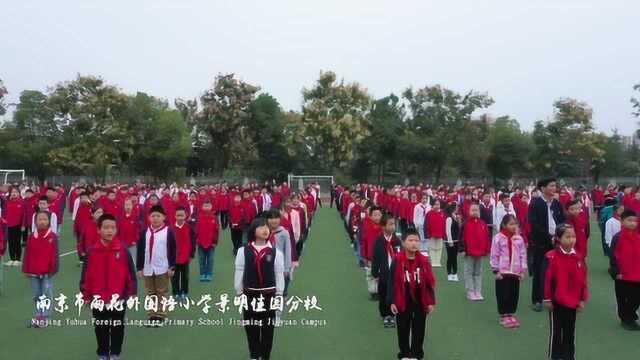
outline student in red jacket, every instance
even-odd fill
[[[118,299],[118,304],[110,309],[106,307],[101,309],[97,308],[92,310],[95,321],[94,325],[97,345],[97,354],[100,359],[119,359],[121,354],[124,335],[124,319],[126,306],[125,301],[129,298],[135,296],[137,292],[137,285],[133,261],[126,247],[122,245],[116,236],[117,230],[117,222],[115,216],[108,214],[104,214],[97,220],[99,235],[99,239],[89,251],[83,267],[80,283],[80,287],[85,303],[89,303],[96,297],[108,304],[115,295]]]
[[[195,253],[195,233],[190,224],[186,222],[187,216],[187,211],[183,206],[178,206],[175,212],[175,222],[172,226],[176,239],[176,264],[174,276],[172,278],[172,285],[173,295],[180,301],[187,301],[189,285],[189,264]]]
[[[25,208],[23,199],[21,198],[19,189],[15,187],[11,187],[9,194],[9,197],[5,203],[5,212],[4,216],[6,223],[8,236],[8,240],[10,260],[5,264],[9,266],[20,266],[22,257],[22,232],[24,228],[24,214]]]
[[[212,281],[213,275],[215,248],[217,244],[219,235],[219,226],[216,215],[212,209],[212,204],[210,200],[206,199],[203,203],[198,215],[195,232],[197,241],[199,258],[200,272],[200,281],[204,282],[204,281],[208,282]]]
[[[588,241],[590,233],[590,228],[588,216],[585,216],[583,206],[580,200],[576,199],[567,202],[565,206],[566,212],[566,223],[572,225],[576,234],[576,239],[575,250],[584,257],[586,258],[588,253]]]
[[[575,359],[575,332],[576,312],[583,309],[589,296],[587,282],[587,269],[584,257],[575,250],[576,236],[574,228],[568,224],[560,224],[556,230],[556,239],[557,247],[545,255],[544,299],[543,304],[550,312],[549,359],[566,359],[571,360]]]
[[[383,229],[380,223],[382,216],[382,208],[375,206],[373,206],[368,209],[368,216],[363,221],[360,231],[360,239],[359,237],[361,259],[364,261],[365,267],[365,274],[368,290],[372,299],[376,299],[378,295],[376,282],[372,275],[371,266],[372,268],[373,250],[374,244],[377,238],[383,234]]]
[[[235,257],[239,248],[242,247],[243,237],[243,232],[246,227],[248,223],[245,219],[244,211],[244,207],[242,205],[242,199],[240,193],[233,194],[233,199],[232,203],[229,208],[228,215],[228,219],[233,247],[233,253],[234,257]]]
[[[127,248],[133,259],[137,258],[136,252],[137,242],[140,236],[141,226],[139,216],[134,210],[134,199],[129,198],[124,201],[123,210],[117,217],[118,224],[118,236],[121,242],[121,244]]]
[[[88,251],[93,245],[99,241],[99,234],[98,230],[97,221],[104,213],[103,209],[98,207],[92,209],[92,220],[86,223],[83,230],[80,240],[77,244],[77,250],[81,261],[85,261]]]
[[[23,247],[26,246],[27,239],[28,239],[32,232],[31,226],[31,220],[36,211],[38,200],[38,198],[31,189],[26,189],[24,193],[24,217],[23,222],[24,230],[22,234],[22,239]]]
[[[615,288],[618,310],[618,315],[624,328],[628,330],[636,331],[640,331],[640,324],[638,324],[638,309],[640,305],[640,234],[638,234],[638,218],[636,213],[631,210],[625,210],[621,216],[621,231],[613,237],[611,245],[610,260],[610,272],[615,281]]]
[[[435,295],[435,279],[428,258],[420,253],[420,241],[419,234],[413,229],[408,229],[403,240],[403,249],[393,259],[389,272],[387,294],[387,301],[390,306],[391,312],[395,315],[399,348],[398,359],[409,358],[422,359],[424,355],[423,344],[424,340],[427,315],[433,313],[436,302]]]
[[[430,261],[433,267],[441,267],[441,262],[443,246],[443,241],[446,236],[446,213],[441,209],[441,205],[440,201],[435,201],[431,210],[427,213],[425,223],[425,236],[428,240],[428,252]]]
[[[467,291],[467,299],[474,301],[480,301],[484,300],[482,293],[482,258],[490,254],[490,250],[489,233],[487,225],[480,217],[480,209],[478,203],[474,203],[469,206],[468,218],[464,224],[462,230],[462,239],[465,252],[464,267],[465,286]]]
[[[37,231],[32,234],[27,242],[24,261],[22,264],[22,270],[25,275],[30,278],[34,304],[34,312],[30,327],[47,327],[50,315],[50,310],[37,306],[43,295],[53,304],[52,277],[58,272],[58,240],[57,236],[50,228],[49,212],[39,211],[36,215],[36,221]]]

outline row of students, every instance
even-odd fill
[[[587,274],[585,259],[587,252],[583,250],[587,245],[588,229],[583,220],[584,208],[580,200],[570,200],[564,205],[567,223],[555,225],[552,241],[556,243],[548,252],[544,253],[542,280],[544,304],[550,311],[550,334],[549,355],[552,359],[573,359],[576,352],[573,343],[575,328],[575,312],[581,310],[588,299]],[[517,328],[520,324],[515,316],[519,298],[519,287],[527,272],[527,243],[521,232],[518,219],[515,214],[505,214],[501,219],[499,231],[490,242],[486,240],[491,237],[487,225],[481,218],[479,204],[471,204],[468,209],[469,215],[462,228],[462,243],[465,253],[467,296],[472,300],[481,300],[481,258],[491,254],[490,263],[496,278],[495,288],[500,324],[507,328]],[[399,242],[395,236],[395,220],[393,216],[383,214],[379,224],[384,234],[375,241],[372,275],[378,280],[379,292],[389,288],[389,276],[387,270],[394,257],[398,256],[397,248]],[[391,320],[387,307],[391,308],[392,300],[388,296],[384,300],[378,299],[379,310],[386,328],[399,320]],[[619,304],[628,309],[637,309],[634,290],[628,291],[622,290],[623,296]],[[362,226],[366,228],[371,222],[375,223],[378,208],[370,207]],[[399,345],[401,349],[407,349],[408,339],[404,331],[402,337],[399,330]],[[401,351],[401,355],[421,358],[421,354],[415,355],[415,350]],[[630,314],[636,310],[622,310],[623,313]],[[413,319],[421,320],[420,316],[411,315]],[[408,233],[415,232],[409,228]],[[622,289],[630,288],[623,285]],[[416,332],[419,339],[421,334]],[[631,232],[636,236],[638,232]]]

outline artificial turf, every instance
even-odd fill
[[[303,298],[316,295],[321,311],[300,309],[284,316],[289,322],[276,330],[272,359],[396,359],[397,346],[395,329],[384,329],[378,315],[377,304],[369,300],[363,272],[358,267],[342,225],[334,209],[323,208],[317,213],[300,267],[295,274],[289,295]],[[428,318],[425,344],[426,358],[440,360],[545,359],[548,339],[548,314],[532,312],[528,307],[530,294],[530,280],[526,279],[522,285],[518,315],[523,325],[518,330],[503,329],[498,324],[492,275],[485,263],[483,288],[486,302],[470,303],[465,297],[463,282],[453,283],[446,281],[446,273],[442,268],[434,270],[437,276],[437,304],[435,313]],[[229,320],[242,318],[232,303],[226,315],[219,313],[214,304],[223,292],[232,295],[233,261],[229,232],[225,231],[215,255],[214,279],[212,283],[198,283],[197,258],[191,264],[191,297],[197,301],[201,294],[211,293],[213,298],[209,315],[204,314],[201,307],[193,305],[190,310],[178,309],[170,314],[171,319],[191,319],[196,321],[195,327],[169,326],[157,330],[134,326],[127,327],[123,355],[123,359],[249,359],[245,335],[241,327],[227,324]],[[68,298],[69,309],[62,314],[54,313],[53,318],[62,322],[62,326],[51,326],[45,329],[32,329],[27,327],[32,311],[31,292],[28,280],[16,267],[4,268],[4,289],[0,302],[0,359],[95,359],[95,340],[92,326],[65,326],[66,318],[90,319],[90,312],[86,308],[78,318],[72,298],[77,291],[80,271],[75,253],[60,259],[60,270],[54,279],[54,297],[63,292]],[[585,311],[578,316],[576,342],[578,359],[623,359],[637,357],[640,353],[639,342],[640,334],[622,330],[616,317],[613,284],[607,273],[607,260],[602,254],[597,226],[592,224],[589,265],[591,299]],[[68,219],[65,223],[60,245],[61,253],[73,250],[75,246]],[[198,319],[223,319],[224,325],[197,326]],[[137,312],[128,312],[128,318],[145,319],[143,309]],[[143,289],[139,281],[138,294],[143,295]]]

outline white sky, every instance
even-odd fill
[[[552,113],[552,102],[559,97],[574,97],[587,102],[594,108],[594,119],[598,129],[608,132],[615,128],[628,135],[637,128],[637,122],[631,115],[632,85],[640,82],[640,16],[640,1],[630,0],[531,0],[384,1],[336,0],[308,1],[247,0],[169,1],[164,0],[54,1],[5,0],[0,6],[0,76],[11,93],[8,101],[16,101],[20,91],[27,89],[43,90],[59,81],[73,79],[77,73],[98,75],[128,92],[142,91],[171,100],[177,97],[194,98],[209,86],[217,73],[234,72],[246,81],[259,85],[278,99],[284,108],[300,110],[302,86],[311,86],[321,70],[333,70],[348,81],[359,81],[377,98],[409,87],[440,84],[462,92],[471,89],[489,92],[497,102],[489,111],[495,116],[508,114],[516,118],[525,129],[531,129],[534,121],[547,118]]]

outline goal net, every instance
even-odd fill
[[[308,186],[317,184],[320,188],[320,197],[324,199],[328,199],[334,182],[334,176],[312,175],[296,175],[290,174],[288,177],[288,182],[291,190],[296,191],[301,191],[307,188]]]
[[[25,180],[25,171],[22,169],[0,169],[0,180],[2,184],[15,183],[21,182]]]

